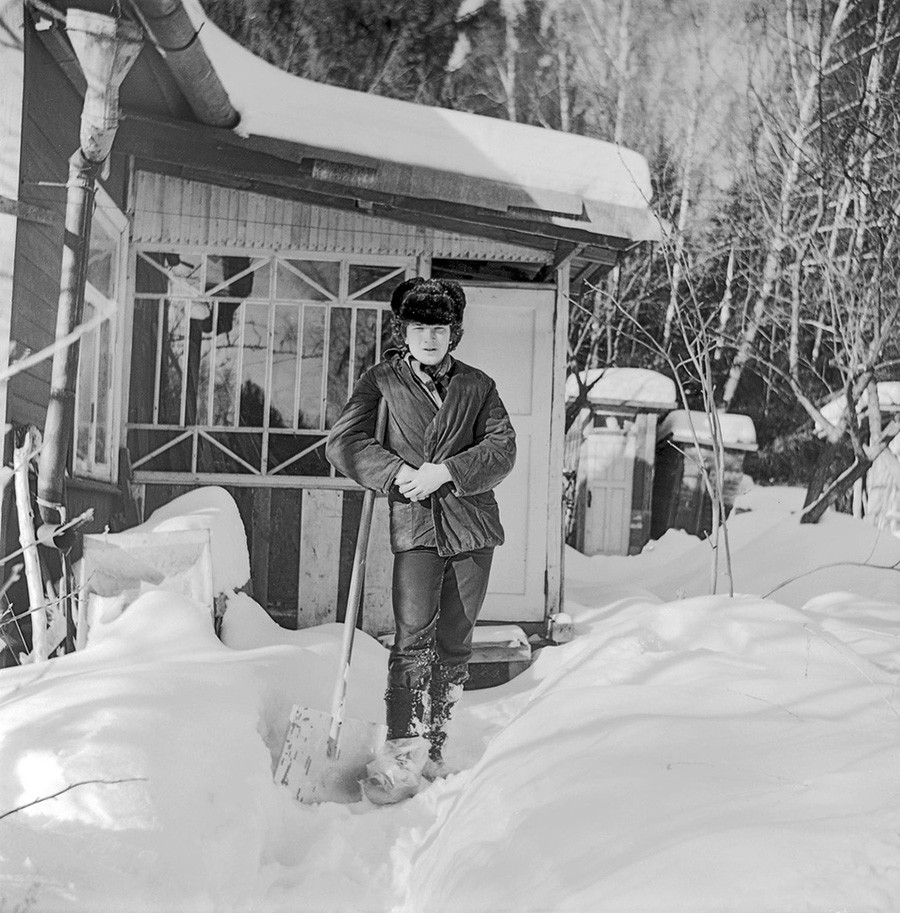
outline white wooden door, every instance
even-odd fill
[[[629,549],[635,454],[635,437],[623,430],[595,429],[585,437],[581,450],[578,473],[580,494],[584,499],[582,506],[581,550],[587,555],[627,555]]]
[[[555,289],[547,286],[465,286],[467,302],[464,321],[465,334],[455,354],[463,361],[486,371],[495,380],[516,432],[518,454],[515,469],[496,491],[506,538],[505,544],[496,550],[489,591],[480,618],[492,621],[542,621],[545,614],[545,574],[547,554],[551,402],[554,342],[553,335]]]

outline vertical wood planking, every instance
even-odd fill
[[[341,562],[341,533],[344,497],[342,492],[336,491],[310,489],[302,491],[302,505],[300,513],[300,532],[297,627],[303,628],[336,620]]]
[[[546,262],[546,253],[521,246],[418,227],[391,220],[285,200],[268,195],[138,171],[135,176],[136,187],[133,241],[139,243],[218,245],[316,251],[406,255],[419,253],[425,245],[433,256],[444,258],[467,256],[486,259],[541,263]]]
[[[0,95],[0,194],[11,199],[18,199],[24,87],[24,6],[21,0],[6,5],[0,12],[0,22],[7,37],[7,43],[0,57],[0,84],[4,87]],[[13,215],[0,215],[0,370],[8,366],[10,350],[10,320],[13,304],[13,273],[17,233],[17,218]],[[6,518],[11,506],[11,486],[6,486],[0,493],[0,546],[4,555],[13,549],[6,544],[7,526]],[[9,445],[4,434],[7,417],[7,384],[0,384],[0,429],[2,445],[0,456],[5,458]]]
[[[368,547],[362,618],[362,629],[373,636],[394,631],[394,625],[391,594],[393,557],[390,549],[389,536],[389,515],[387,497],[376,497]]]
[[[253,583],[254,599],[268,611],[269,606],[268,591],[268,579],[270,540],[272,532],[271,527],[271,514],[272,492],[271,488],[254,488],[249,490],[252,494],[251,521],[252,527],[250,559],[251,563],[251,579]]]
[[[298,489],[271,489],[271,500],[268,576],[268,609],[272,617],[282,626],[291,629],[298,627],[299,578],[298,571],[300,556],[302,491]]]
[[[564,601],[564,566],[565,536],[563,502],[564,481],[563,472],[565,441],[565,401],[564,392],[566,380],[569,303],[570,265],[567,261],[556,270],[557,284],[554,329],[553,382],[551,403],[548,511],[547,518],[547,543],[545,589],[545,612],[547,616],[561,611]]]
[[[337,621],[342,622],[345,618],[350,580],[359,528],[363,495],[363,491],[347,491],[344,495],[342,506],[342,514],[340,536],[340,571],[337,606]]]

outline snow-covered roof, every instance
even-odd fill
[[[701,444],[712,444],[713,438],[708,414],[701,411],[690,411],[681,409],[670,413],[660,424],[657,435],[658,440],[669,438],[677,442],[690,443],[696,441]],[[746,415],[727,413],[718,413],[718,419],[725,446],[730,449],[755,451],[757,447],[755,428],[752,418]]]
[[[648,205],[652,194],[648,164],[641,154],[598,139],[457,111],[412,103],[328,85],[293,76],[260,59],[232,40],[209,20],[197,0],[184,0],[185,8],[199,32],[200,41],[241,119],[238,131],[244,135],[276,139],[385,162],[503,184],[528,194],[523,208],[538,211],[545,220],[633,241],[658,239],[661,230]],[[408,188],[410,195],[440,197],[440,181],[431,176],[406,176],[416,186]]]
[[[605,403],[628,404],[639,404],[669,410],[677,405],[675,384],[671,379],[657,372],[648,369],[629,367],[608,367],[585,370],[578,373],[585,385],[594,384],[588,395],[588,401],[593,404]],[[565,389],[566,401],[577,399],[578,389],[577,377],[573,374],[568,377]]]
[[[900,381],[885,381],[877,383],[879,406],[883,411],[895,411],[900,410]],[[846,408],[846,394],[841,394],[821,408],[822,416],[832,424],[837,424],[843,415]],[[865,412],[868,406],[868,397],[864,395],[857,403],[857,413],[861,415]]]

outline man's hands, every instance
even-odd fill
[[[450,473],[445,465],[425,462],[419,469],[415,469],[405,463],[398,472],[395,478],[394,483],[403,495],[413,501],[423,500],[447,482],[452,480]]]

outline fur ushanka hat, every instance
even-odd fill
[[[391,308],[394,315],[399,321],[412,321],[429,325],[461,325],[466,302],[465,294],[459,283],[452,280],[436,279],[425,279],[421,277],[415,277],[401,283],[394,291],[391,298]]]

